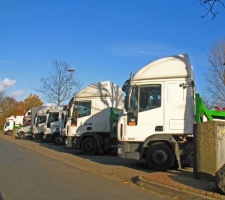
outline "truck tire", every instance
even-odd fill
[[[166,143],[162,142],[158,142],[151,144],[147,149],[145,155],[146,162],[148,167],[150,170],[159,171],[165,171],[169,169],[173,166],[175,161],[175,157],[173,152],[172,150]]]
[[[17,134],[19,139],[25,139],[25,135],[24,132],[20,132]]]
[[[62,144],[62,140],[60,135],[55,135],[53,139],[53,141],[55,145],[59,145]]]
[[[97,144],[94,138],[90,137],[86,137],[88,138],[84,138],[81,144],[81,151],[86,155],[92,155],[96,154],[98,149]]]

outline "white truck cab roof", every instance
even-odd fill
[[[135,81],[148,80],[152,79],[156,79],[183,78],[193,78],[194,80],[192,66],[191,66],[188,54],[182,54],[178,55],[172,56],[162,58],[155,61],[151,62],[143,67],[133,76],[132,80]]]

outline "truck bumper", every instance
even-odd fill
[[[52,142],[53,138],[53,134],[44,134],[43,136],[43,140],[47,142]]]
[[[140,152],[139,152],[137,147],[140,145],[136,143],[132,143],[122,142],[117,146],[117,153],[119,157],[126,159],[131,159],[140,160],[142,157]]]
[[[41,139],[41,133],[34,133],[36,134],[31,134],[33,135],[33,139],[36,140],[37,140]]]

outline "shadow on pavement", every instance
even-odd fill
[[[122,166],[141,171],[146,173],[150,173],[151,172],[147,167],[144,159],[140,160],[129,160],[118,157],[116,152],[106,154],[100,155],[102,154],[92,155],[86,155],[82,154],[82,152],[78,150],[72,149],[67,148],[65,145],[56,145],[52,143],[42,142],[39,140],[31,140],[27,139],[23,141],[26,141],[30,143],[35,143],[42,147],[53,150],[57,152],[63,153],[67,153],[78,157],[86,160],[90,160],[90,161],[105,165],[120,166]],[[23,139],[19,139],[17,140],[21,140]]]

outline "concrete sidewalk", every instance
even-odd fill
[[[143,176],[139,176],[135,182],[140,186],[159,192],[162,192],[167,195],[175,196],[179,199],[188,199],[193,198],[193,194],[195,197],[195,199],[225,199],[225,195],[220,194],[216,187],[215,183],[214,181],[202,180],[198,180],[193,178],[193,168],[189,168],[178,170],[170,170],[166,172],[159,172],[151,173],[147,175]]]

